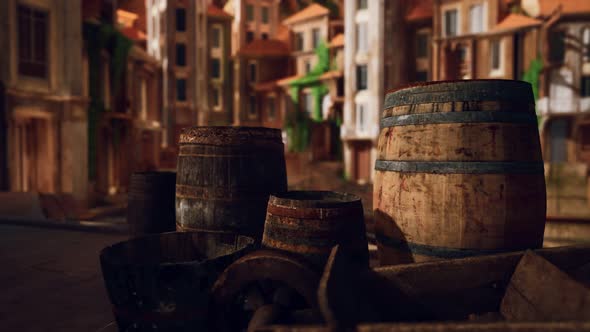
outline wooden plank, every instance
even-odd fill
[[[500,308],[502,315],[509,320],[530,321],[557,321],[570,320],[581,321],[590,319],[590,288],[576,281],[567,274],[545,259],[531,251],[527,251],[519,262],[508,286]]]

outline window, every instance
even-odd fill
[[[320,29],[316,28],[312,29],[312,45],[314,49],[319,45],[320,39]]]
[[[262,23],[267,24],[269,23],[269,8],[267,7],[262,7],[261,10],[261,17]]]
[[[181,43],[177,43],[176,46],[176,65],[179,66],[186,66],[186,45]]]
[[[365,132],[366,128],[366,105],[362,103],[358,103],[356,106],[356,127],[358,132]]]
[[[256,63],[251,63],[248,65],[249,81],[252,83],[256,82],[257,78],[257,70]]]
[[[186,101],[186,79],[177,79],[176,82],[176,100],[179,101]]]
[[[248,113],[250,117],[255,117],[257,116],[256,103],[256,96],[253,95],[249,97],[249,102]]]
[[[247,4],[246,7],[246,18],[248,22],[250,22],[254,21],[254,9],[253,5],[249,4]]]
[[[313,100],[313,94],[311,93],[306,93],[302,96],[304,97],[304,102],[303,107],[304,105],[304,110],[308,115],[311,118],[313,118],[314,105]]]
[[[583,58],[584,62],[589,62],[590,60],[590,27],[585,27],[587,28],[584,28],[582,33],[583,51]]]
[[[176,11],[176,30],[179,31],[186,31],[186,12],[184,8],[177,8]]]
[[[470,32],[473,33],[479,33],[484,32],[484,15],[483,4],[478,4],[470,7],[470,18],[469,16]]]
[[[221,109],[220,98],[220,91],[219,87],[213,87],[212,90],[212,105],[214,110],[219,110]]]
[[[367,89],[367,65],[357,65],[356,69],[357,89],[358,90],[363,90]]]
[[[220,59],[218,58],[212,58],[211,61],[211,78],[213,78],[217,79],[221,77],[221,70]]]
[[[268,38],[268,34],[266,33],[262,33],[261,37],[262,37],[263,40],[267,40]]]
[[[219,48],[221,45],[221,28],[217,26],[216,26],[212,28],[212,37],[211,44],[213,48]]]
[[[428,50],[429,38],[428,34],[424,33],[420,33],[416,35],[416,57],[419,58],[424,58],[428,57]]]
[[[367,23],[365,22],[361,22],[363,23],[358,23],[356,27],[357,33],[357,51],[366,51],[368,48]]]
[[[276,116],[276,108],[275,99],[274,97],[270,97],[267,99],[268,115],[268,119],[271,120],[275,120]]]
[[[550,52],[549,57],[551,62],[558,63],[562,63],[564,59],[565,55],[565,31],[552,31],[550,34],[550,49],[549,47]]]
[[[417,71],[416,74],[416,82],[421,82],[428,81],[428,72],[426,71]]]
[[[357,5],[357,9],[361,10],[362,9],[366,9],[367,7],[368,1],[366,0],[358,0]]]
[[[299,32],[295,34],[295,50],[298,51],[302,51],[304,48],[304,36],[302,32]]]
[[[453,10],[448,10],[444,12],[444,18],[445,36],[449,37],[456,36],[458,33],[458,13],[457,9],[451,9]]]
[[[311,66],[310,61],[305,61],[304,64],[305,69],[305,73],[309,73],[311,70]]]
[[[494,40],[490,40],[490,54],[491,58],[490,60],[491,62],[490,67],[492,71],[496,71],[501,69],[501,41],[498,39]]]
[[[247,31],[246,34],[246,42],[248,43],[253,41],[254,39],[254,32],[252,31]]]
[[[48,16],[48,12],[29,8],[29,7],[18,5],[18,70],[20,74],[29,76],[40,77],[42,78],[47,76],[47,60]]]
[[[590,97],[590,76],[583,76],[581,80],[581,84],[580,95],[582,97]]]

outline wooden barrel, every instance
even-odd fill
[[[101,266],[105,284],[117,323],[120,331],[149,331],[153,330],[172,331],[192,331],[211,330],[213,322],[209,318],[212,314],[209,310],[210,288],[224,269],[251,249],[254,242],[252,238],[230,234],[199,232],[173,232],[136,238],[104,248],[100,255]]]
[[[326,191],[291,191],[284,193],[273,195],[269,199],[262,243],[263,247],[281,250],[300,256],[316,267],[323,268],[333,246],[338,245],[357,262],[363,266],[368,266],[368,246],[366,235],[361,198],[351,194]]]
[[[533,93],[529,84],[521,81],[495,80],[470,80],[447,82],[431,82],[390,92],[386,95],[379,139],[374,182],[374,212],[380,261],[382,265],[480,255],[542,246],[546,209],[546,196],[544,175]]]
[[[175,188],[176,174],[173,172],[136,172],[131,175],[128,196],[127,217],[127,221],[130,227],[130,232],[133,236],[148,234],[168,232],[175,230]]]
[[[286,191],[287,187],[286,169],[284,155],[284,148],[281,138],[281,131],[277,129],[249,127],[195,127],[186,129],[181,133],[176,190],[176,213],[177,230],[202,230],[218,232],[233,232],[252,236],[259,240],[262,235],[267,202],[271,193]]]

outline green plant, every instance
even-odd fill
[[[529,63],[529,68],[525,71],[522,77],[523,81],[530,83],[532,88],[535,102],[539,99],[539,80],[543,67],[543,63],[540,54],[536,59],[532,60],[530,64]],[[541,115],[537,114],[538,126],[541,126],[543,120]]]

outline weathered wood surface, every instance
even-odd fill
[[[147,234],[168,232],[174,231],[176,226],[175,219],[175,190],[176,174],[173,172],[136,172],[131,175],[128,195],[127,216],[127,221],[130,227],[130,233],[135,236]]]
[[[269,194],[287,191],[286,167],[280,129],[241,127],[196,127],[185,129],[180,138],[176,192],[176,218],[178,230],[203,230],[219,232],[231,232],[253,236],[259,240],[262,234],[267,203]]]
[[[272,195],[269,200],[262,243],[264,247],[285,251],[303,257],[320,270],[324,267],[333,246],[340,245],[362,266],[368,268],[369,254],[361,199],[357,196],[350,194],[325,191],[292,191],[281,194]]]
[[[373,270],[385,278],[409,297],[416,300],[439,319],[463,320],[473,313],[499,312],[500,304],[511,277],[524,252],[514,252],[512,253],[412,264],[379,267]],[[590,262],[590,246],[575,246],[535,250],[536,253],[567,273],[574,273]]]
[[[409,323],[395,324],[391,323],[371,324],[362,324],[354,328],[347,330],[353,332],[469,332],[537,332],[583,332],[590,331],[590,322],[497,322],[495,323],[423,323],[415,324]],[[269,326],[255,330],[259,332],[333,332],[339,330],[324,326]]]
[[[396,285],[387,279],[364,266],[360,265],[350,258],[349,254],[339,246],[335,246],[332,250],[319,284],[318,293],[318,303],[324,319],[329,326],[336,328],[350,328],[361,322],[412,321],[427,320],[432,318],[424,307],[422,307],[398,289]]]
[[[182,331],[197,330],[212,324],[208,304],[210,300],[209,290],[218,276],[227,266],[250,250],[254,242],[252,238],[230,234],[198,232],[172,232],[136,238],[107,247],[101,251],[100,260],[105,284],[117,323],[121,331],[133,328],[142,331],[157,329],[168,331]]]
[[[378,148],[374,186],[374,208],[381,264],[385,265],[430,260],[456,258],[541,247],[543,238],[546,206],[545,184],[539,138],[531,88],[525,82],[484,80],[425,84],[391,92],[386,97]]]
[[[501,304],[500,310],[505,319],[519,321],[579,321],[590,320],[590,288],[574,280],[567,274],[545,259],[528,250],[522,257],[513,274]]]

